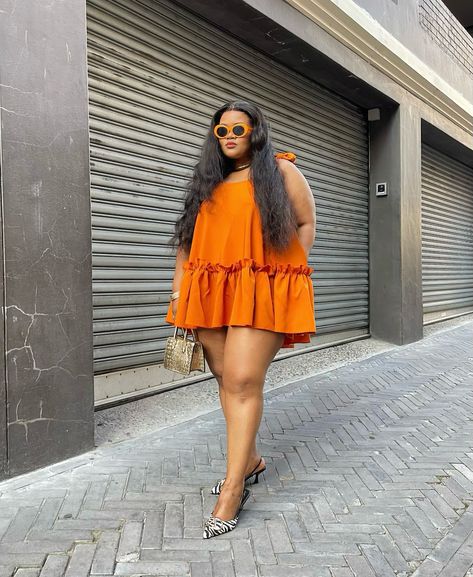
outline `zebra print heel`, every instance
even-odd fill
[[[215,495],[219,495],[225,479],[220,479],[211,489],[211,494]]]
[[[245,488],[243,492],[239,507],[235,516],[233,519],[226,521],[212,515],[211,515],[204,525],[203,538],[206,539],[223,534],[235,529],[238,521],[239,514],[250,495],[250,491]]]

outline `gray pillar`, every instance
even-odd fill
[[[7,439],[6,402],[5,363],[5,333],[4,329],[5,325],[4,302],[5,295],[4,292],[4,268],[3,235],[0,234],[0,287],[1,309],[0,320],[1,324],[0,331],[0,423],[0,480],[4,476],[7,469]],[[0,202],[0,222],[3,226],[3,203]],[[0,193],[1,191],[2,174],[1,155],[1,145],[0,147]],[[0,102],[0,122],[2,112],[1,107],[1,100]],[[1,121],[0,123],[0,143],[1,141]]]
[[[92,341],[91,249],[91,227],[89,181],[88,123],[85,0],[67,0],[60,2],[21,0],[3,0],[0,20],[1,182],[4,272],[3,281],[5,328],[2,353],[5,357],[4,385],[0,401],[7,404],[0,407],[2,432],[0,453],[7,456],[1,475],[9,477],[59,461],[92,448],[94,437]]]
[[[371,335],[396,344],[404,344],[421,339],[423,335],[421,250],[421,123],[417,113],[405,105],[389,110],[381,108],[381,119],[370,123],[370,315]],[[375,190],[376,183],[387,183],[387,197],[377,197]]]

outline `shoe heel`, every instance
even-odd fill
[[[243,494],[242,497],[239,509],[240,512],[241,510],[248,499],[250,495],[250,491],[247,489],[245,489]]]
[[[263,474],[266,469],[266,468],[263,469],[254,474],[255,478],[255,481],[254,479],[253,484],[255,484],[259,483],[259,476]],[[264,474],[263,477],[264,479]]]

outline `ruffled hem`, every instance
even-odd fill
[[[311,337],[316,335],[315,330],[314,332],[302,333],[286,333],[283,343],[280,348],[294,348],[294,345],[298,343],[311,343]]]
[[[314,316],[313,287],[310,277],[313,270],[310,266],[284,263],[274,263],[260,264],[248,257],[228,265],[197,259],[192,262],[186,261],[183,266],[178,307],[174,319],[172,313],[172,303],[169,304],[166,321],[171,324],[185,328],[215,328],[223,326],[245,326],[285,333],[285,337],[282,348],[294,348],[294,343],[308,343],[316,330]]]
[[[294,265],[290,263],[273,263],[259,264],[254,259],[244,258],[229,265],[225,265],[218,263],[214,263],[201,259],[197,259],[193,262],[187,261],[183,264],[183,269],[200,272],[205,271],[212,273],[218,273],[229,274],[242,271],[244,269],[250,269],[256,273],[263,272],[269,275],[284,274],[303,274],[309,276],[312,274],[313,270],[310,266],[302,264],[300,265]]]

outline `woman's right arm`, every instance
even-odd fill
[[[189,259],[189,252],[181,247],[177,247],[175,271],[172,286],[172,292],[175,292],[179,290],[181,284],[181,280],[184,272],[183,267],[184,262]],[[175,316],[177,309],[179,298],[172,301],[172,310],[173,316]]]

